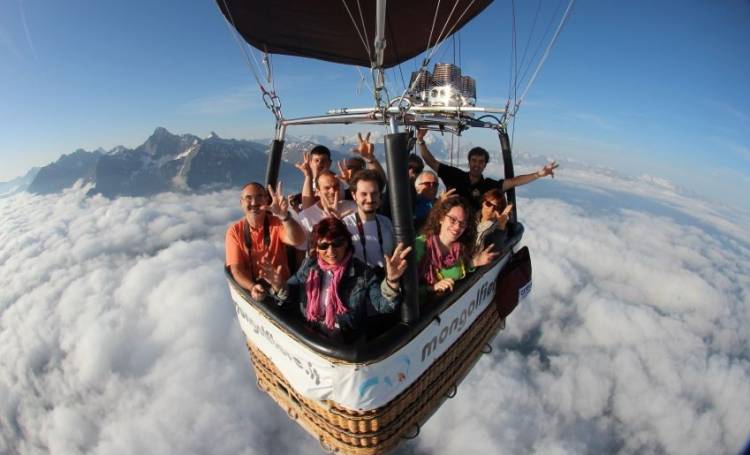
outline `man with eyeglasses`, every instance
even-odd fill
[[[228,228],[225,238],[226,265],[237,283],[251,293],[251,297],[257,301],[262,301],[267,294],[269,286],[259,275],[262,266],[268,266],[278,271],[286,279],[290,276],[285,245],[298,246],[305,240],[305,232],[300,225],[290,214],[288,201],[283,194],[280,182],[275,191],[269,186],[267,190],[259,183],[253,182],[243,186],[240,201],[244,216]]]
[[[455,189],[456,194],[467,199],[475,211],[480,209],[482,195],[493,188],[497,188],[504,192],[512,188],[526,184],[549,175],[554,177],[554,170],[559,166],[556,162],[552,161],[536,172],[507,179],[496,180],[484,177],[483,173],[489,161],[489,153],[481,147],[472,148],[468,154],[468,162],[469,168],[468,172],[438,161],[429,150],[424,140],[427,129],[418,129],[416,137],[420,153],[426,164],[436,171],[438,175],[448,189]]]
[[[414,207],[414,221],[415,229],[419,230],[426,220],[427,216],[437,200],[438,184],[438,177],[434,172],[427,170],[420,173],[416,178],[414,184],[416,195]]]

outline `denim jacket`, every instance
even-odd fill
[[[346,314],[336,315],[336,321],[341,331],[355,332],[361,329],[366,323],[368,312],[368,304],[377,313],[390,313],[394,312],[401,300],[399,293],[391,289],[384,280],[378,283],[378,276],[374,270],[353,256],[341,278],[338,290],[338,294],[345,306],[350,310]],[[318,273],[324,273],[319,267],[316,259],[308,257],[295,274],[290,277],[284,288],[277,293],[274,297],[283,304],[290,304],[299,300],[302,314],[306,314],[307,299],[305,284],[308,276],[313,268],[317,269]]]

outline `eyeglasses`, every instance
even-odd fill
[[[261,201],[265,200],[266,196],[265,194],[261,194],[257,195],[248,195],[242,196],[242,199],[247,202],[257,201]]]
[[[465,221],[459,220],[456,218],[450,215],[446,214],[445,216],[449,221],[452,225],[457,225],[461,228],[466,228],[469,224]]]
[[[499,206],[499,205],[494,204],[487,200],[485,200],[484,203],[484,205],[488,207],[492,207],[495,211],[500,212],[504,209]]]
[[[435,181],[424,181],[419,183],[421,184],[419,185],[430,186],[436,186],[439,184]]]
[[[346,240],[342,238],[338,238],[330,242],[321,242],[317,244],[317,249],[323,251],[324,251],[330,248],[328,247],[338,248],[346,244]]]

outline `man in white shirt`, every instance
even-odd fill
[[[339,181],[335,174],[327,170],[323,170],[317,176],[316,186],[319,199],[315,204],[299,212],[296,217],[306,233],[308,238],[314,226],[323,219],[330,216],[341,217],[356,210],[356,205],[354,201],[344,200],[340,196]],[[296,248],[302,250],[307,250],[307,241]]]
[[[342,219],[351,234],[354,247],[354,256],[373,267],[384,268],[384,254],[390,255],[394,249],[393,238],[393,229],[390,219],[382,215],[376,213],[380,206],[381,198],[381,179],[377,172],[370,170],[363,170],[354,175],[350,183],[350,189],[356,203],[356,211],[346,216]]]

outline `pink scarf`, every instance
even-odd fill
[[[443,256],[438,245],[439,240],[437,235],[431,235],[427,237],[425,244],[425,253],[420,262],[419,267],[419,274],[428,284],[433,285],[440,280],[438,274],[441,269],[453,267],[461,258],[461,244],[457,241],[452,244],[447,254]]]
[[[326,263],[319,258],[317,260],[318,267],[324,271],[333,271],[333,276],[329,286],[329,290],[325,304],[325,326],[330,330],[334,329],[336,315],[344,314],[348,312],[347,308],[342,302],[338,294],[338,288],[343,274],[346,269],[352,255],[350,251],[340,264],[332,265]],[[320,273],[315,267],[311,267],[306,284],[307,305],[306,312],[306,316],[307,320],[312,322],[319,321],[321,317],[320,312]]]

